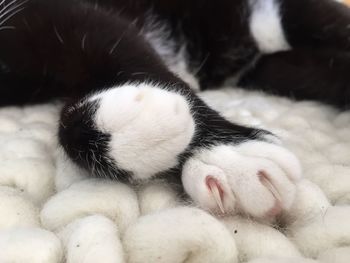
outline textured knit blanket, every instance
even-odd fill
[[[296,102],[255,92],[247,92],[237,89],[227,88],[222,90],[202,93],[204,99],[231,121],[266,128],[280,136],[284,142],[301,160],[305,178],[298,186],[297,197],[291,210],[284,220],[286,224],[282,229],[237,216],[218,218],[200,209],[183,204],[173,189],[159,180],[134,188],[120,183],[89,178],[69,161],[57,145],[56,130],[60,105],[42,105],[22,108],[14,107],[0,109],[0,262],[53,262],[85,262],[162,262],[166,263],[189,262],[280,262],[309,262],[350,263],[350,112],[339,112],[332,108],[312,102]]]

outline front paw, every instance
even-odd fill
[[[177,158],[186,148],[189,144],[193,136],[195,127],[188,102],[181,95],[144,84],[137,86],[127,86],[110,90],[98,96],[99,104],[95,119],[98,129],[111,135],[111,139],[109,143],[109,154],[119,166],[126,170],[131,171],[136,179],[141,179],[148,178],[158,172],[166,170],[177,165]]]
[[[203,208],[215,212],[228,213],[230,214],[241,213],[258,218],[273,218],[284,210],[288,210],[294,201],[296,189],[295,184],[301,177],[301,168],[298,160],[291,152],[284,148],[268,142],[254,140],[245,142],[238,145],[218,145],[210,148],[198,150],[184,165],[182,177],[184,188],[188,195],[199,205]]]
[[[191,141],[195,131],[195,125],[189,103],[184,96],[150,84],[141,83],[139,84],[127,84],[123,86],[105,90],[86,98],[67,111],[64,119],[69,119],[61,128],[61,142],[70,157],[89,170],[98,176],[100,172],[104,173],[117,174],[116,170],[129,172],[133,179],[146,179],[158,173],[174,167],[178,164],[178,156],[185,151]]]

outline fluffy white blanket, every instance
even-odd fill
[[[350,112],[338,112],[332,108],[311,102],[295,102],[258,93],[227,88],[223,90],[203,93],[203,98],[232,121],[266,128],[278,134],[289,148],[297,154],[303,165],[305,179],[299,184],[297,198],[291,212],[286,217],[286,228],[280,230],[249,219],[237,217],[216,218],[199,209],[183,205],[172,190],[161,182],[144,185],[137,190],[116,182],[88,179],[57,149],[56,133],[59,105],[44,105],[22,108],[9,107],[0,110],[0,262],[76,262],[165,262],[219,262],[313,262],[346,263],[350,261]]]

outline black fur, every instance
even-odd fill
[[[239,143],[245,140],[258,139],[268,132],[233,124],[227,121],[198,98],[183,80],[173,74],[140,32],[151,15],[171,29],[169,37],[175,42],[178,48],[185,42],[189,67],[195,71],[203,89],[219,85],[226,79],[252,64],[240,83],[249,87],[256,86],[278,94],[287,95],[300,99],[315,99],[341,107],[347,107],[350,94],[349,79],[347,71],[350,67],[349,52],[349,37],[350,11],[344,6],[329,0],[280,0],[283,26],[288,40],[294,49],[269,55],[260,54],[249,29],[248,19],[250,14],[248,0],[43,0],[19,0],[15,2],[5,0],[2,5],[2,14],[11,7],[16,15],[6,14],[0,21],[0,106],[43,102],[55,99],[63,99],[66,103],[62,111],[58,138],[70,158],[96,176],[106,176],[110,178],[129,179],[133,172],[121,170],[106,154],[110,135],[99,132],[91,123],[94,112],[94,103],[88,103],[80,108],[74,107],[91,93],[128,82],[156,82],[183,94],[193,106],[192,110],[197,126],[197,133],[188,148],[179,158],[181,164],[197,147],[206,147],[219,143]],[[253,66],[252,61],[259,56],[259,60]]]

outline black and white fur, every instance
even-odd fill
[[[298,99],[315,99],[341,107],[347,107],[350,96],[349,80],[350,56],[350,11],[344,6],[330,0],[63,0],[1,0],[0,5],[0,106],[37,103],[61,98],[65,103],[62,110],[58,134],[60,143],[68,155],[76,164],[90,172],[91,176],[128,181],[146,180],[161,174],[175,173],[179,179],[181,172],[184,190],[202,207],[213,211],[232,212],[240,211],[259,218],[275,216],[283,209],[288,209],[294,199],[295,183],[301,176],[301,169],[297,159],[287,150],[275,143],[277,139],[266,131],[230,123],[196,96],[194,90],[211,88],[230,78],[247,87],[258,87],[277,94],[291,96]]]

